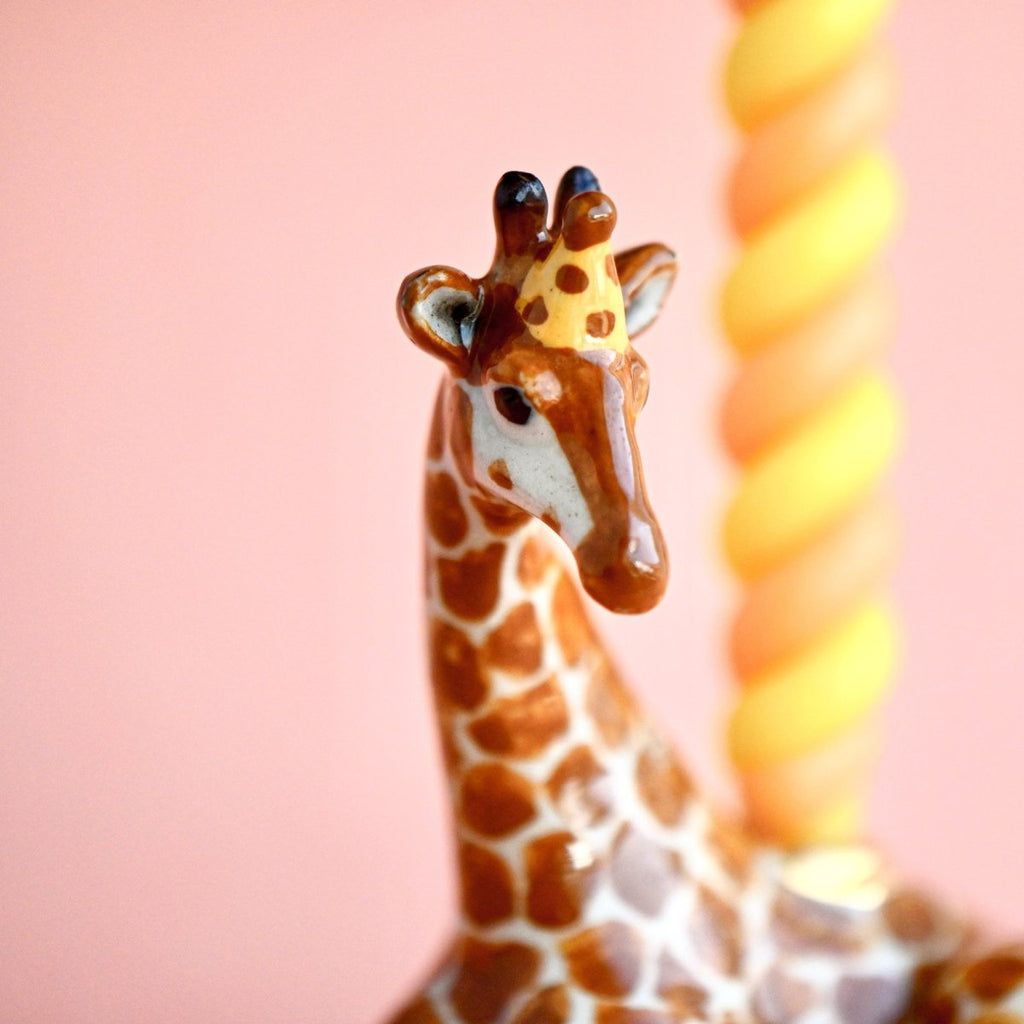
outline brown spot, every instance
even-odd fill
[[[658,1010],[632,1007],[610,1004],[598,1004],[594,1020],[595,1024],[680,1024],[680,1018],[675,1014],[667,1014]]]
[[[443,472],[428,475],[426,485],[425,508],[428,528],[432,537],[445,547],[452,547],[463,540],[468,530],[468,521],[460,500],[457,484],[450,474]]]
[[[607,657],[603,656],[595,667],[586,691],[586,709],[593,719],[602,738],[609,747],[617,747],[625,741],[635,716],[632,700]]]
[[[548,568],[555,560],[548,546],[535,536],[531,536],[526,539],[522,547],[517,568],[517,573],[520,583],[527,588],[535,587],[542,581]]]
[[[446,606],[454,613],[465,619],[478,620],[485,618],[492,610],[497,600],[499,576],[505,549],[504,543],[493,543],[482,549],[469,551],[459,560],[437,558],[438,576],[442,598]]]
[[[883,914],[887,925],[895,937],[906,942],[924,942],[934,937],[940,925],[936,907],[928,898],[919,892],[905,890],[894,893],[883,907]]]
[[[528,985],[536,975],[540,962],[540,955],[535,949],[518,943],[493,944],[466,937],[461,946],[459,971],[452,988],[450,999],[456,1011],[467,1024],[492,1024],[502,1016],[511,998]]]
[[[616,222],[616,210],[610,199],[601,193],[579,194],[568,203],[563,217],[562,238],[569,251],[579,251],[609,240]]]
[[[778,967],[773,967],[767,971],[758,984],[752,996],[752,1007],[760,1024],[787,1024],[812,1006],[815,1000],[815,990],[808,984],[786,974]]]
[[[480,515],[484,525],[490,533],[500,536],[506,536],[518,530],[529,516],[526,512],[507,502],[487,499],[475,494],[470,497],[471,502]]]
[[[571,1007],[568,990],[563,984],[543,989],[527,1002],[513,1020],[511,1024],[564,1024],[569,1018]]]
[[[605,269],[608,276],[613,283],[618,283],[619,279],[616,265],[614,257],[610,254],[606,256],[605,263]]]
[[[442,1020],[435,1011],[429,1001],[425,998],[420,998],[399,1012],[397,1016],[391,1018],[388,1024],[443,1024]]]
[[[699,886],[697,897],[697,904],[689,929],[691,940],[699,956],[715,970],[728,975],[738,974],[741,959],[740,936],[740,925],[736,910],[706,886]]]
[[[640,797],[650,811],[659,822],[670,827],[678,823],[681,818],[685,805],[693,790],[691,781],[671,748],[663,744],[647,746],[641,753],[637,763],[637,784]]]
[[[507,835],[530,821],[535,815],[532,785],[528,780],[501,764],[490,763],[473,766],[462,781],[461,812],[466,822],[480,834],[492,837]]]
[[[561,526],[560,521],[553,511],[549,509],[542,514],[540,518],[542,522],[558,535],[561,530]]]
[[[919,1012],[924,1004],[928,1002],[941,987],[948,970],[948,963],[940,961],[921,964],[913,971],[911,1003],[913,1009]]]
[[[449,774],[453,774],[461,767],[463,758],[451,728],[442,728],[441,735],[442,758],[446,769]]]
[[[585,291],[589,285],[589,279],[586,273],[580,268],[572,264],[565,264],[556,271],[555,284],[562,292],[570,294],[579,294]]]
[[[611,873],[614,888],[624,901],[650,917],[659,912],[672,889],[680,879],[681,871],[677,856],[627,824],[622,826],[614,842],[612,854]]]
[[[921,1018],[922,1024],[954,1024],[957,1018],[957,1009],[955,1001],[949,994],[943,994],[925,1005],[921,1012]]]
[[[488,685],[480,667],[476,649],[463,631],[440,620],[434,620],[431,627],[430,650],[430,664],[431,676],[441,700],[466,710],[471,710],[477,707],[487,695]]]
[[[678,1014],[682,1017],[703,1019],[706,1013],[707,991],[699,985],[692,975],[667,952],[663,952],[659,958],[658,971],[658,994],[669,1003]]]
[[[588,314],[586,321],[586,333],[590,336],[596,338],[604,338],[611,334],[615,326],[615,314],[609,310]]]
[[[513,911],[513,884],[510,871],[502,858],[488,850],[470,843],[462,843],[459,850],[462,908],[467,917],[478,925],[486,926],[508,918]]]
[[[568,725],[568,712],[562,692],[552,681],[546,681],[519,695],[501,699],[490,713],[472,723],[468,731],[479,746],[492,754],[517,758],[533,757],[540,753],[555,737],[563,733]]]
[[[568,665],[576,665],[584,651],[594,644],[593,632],[574,582],[564,570],[556,583],[552,598],[552,615],[554,622],[556,635]]]
[[[1024,980],[1024,949],[1007,949],[998,951],[971,964],[964,973],[964,980],[969,989],[982,1000],[1000,1000],[1006,996]]]
[[[620,922],[610,922],[605,924],[587,929],[563,941],[560,947],[567,961],[571,976],[579,986],[594,994],[611,997],[624,997],[636,986],[640,975],[642,959],[642,943],[638,934],[628,926]]]
[[[488,474],[492,481],[498,486],[504,489],[512,489],[513,483],[508,472],[507,466],[504,460],[499,459],[492,462],[488,467]]]
[[[577,859],[580,855],[581,842],[572,832],[559,832],[542,837],[530,843],[523,852],[528,882],[527,901],[527,912],[533,922],[544,927],[562,927],[577,921],[596,881],[597,866],[590,857],[589,848],[583,849],[584,863],[578,866]]]
[[[548,318],[549,314],[542,296],[537,296],[526,305],[523,311],[523,318],[527,324],[536,326],[544,323]]]
[[[804,900],[782,893],[773,905],[770,923],[772,932],[780,947],[787,952],[826,953],[842,953],[853,952],[863,947],[865,937],[854,927],[852,922],[827,911],[817,911]]]
[[[485,664],[507,672],[524,675],[536,671],[540,666],[542,658],[542,639],[533,605],[527,601],[512,609],[501,624],[487,638],[481,649],[481,656]]]
[[[847,976],[839,980],[835,996],[836,1007],[842,1020],[847,1024],[886,1024],[900,1019],[907,1003],[909,993],[907,987],[900,979],[882,976]]]
[[[715,816],[708,825],[707,844],[717,856],[720,863],[724,869],[733,879],[742,884],[748,880],[754,855],[754,844],[747,834],[735,823],[730,820]],[[683,774],[683,769],[679,767],[679,772]]]
[[[438,392],[435,402],[428,439],[427,452],[427,458],[431,460],[437,460],[442,457],[444,450],[443,417],[444,395],[445,389],[443,386]]]
[[[607,783],[607,773],[590,749],[580,745],[569,752],[552,774],[546,785],[547,792],[560,811],[574,827],[581,828],[594,824],[604,819],[611,809],[611,801]]]

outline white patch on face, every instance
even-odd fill
[[[564,539],[575,548],[593,528],[593,521],[572,469],[550,424],[536,408],[525,425],[521,426],[508,422],[494,407],[493,391],[502,385],[472,386],[461,380],[458,384],[468,396],[473,407],[472,438],[477,478],[492,490],[486,469],[496,461],[503,461],[514,488],[510,495],[520,507],[538,517],[550,512],[558,519]]]

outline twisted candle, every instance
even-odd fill
[[[745,19],[727,60],[726,95],[730,112],[746,138],[728,189],[729,216],[743,247],[723,289],[721,315],[725,333],[740,362],[722,407],[722,439],[742,474],[722,529],[726,554],[745,591],[730,632],[730,657],[741,688],[729,722],[729,746],[753,825],[768,837],[790,844],[855,838],[859,829],[877,732],[877,709],[893,675],[895,632],[892,615],[879,594],[892,560],[896,533],[893,516],[876,489],[892,457],[898,432],[896,402],[878,362],[891,333],[892,300],[873,263],[892,230],[897,205],[894,176],[876,143],[895,91],[887,62],[874,37],[891,0],[735,0]]]

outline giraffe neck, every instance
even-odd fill
[[[460,395],[457,385],[444,383],[435,412],[426,481],[428,611],[431,673],[452,800],[461,873],[463,917],[479,927],[509,918],[525,893],[525,915],[535,926],[554,927],[569,924],[583,914],[591,868],[611,862],[637,818],[654,819],[667,830],[681,827],[692,806],[690,781],[672,751],[643,718],[589,622],[574,574],[561,554],[560,542],[546,526],[512,507],[488,502],[458,470]],[[647,910],[662,877],[665,889],[678,869],[668,858],[651,857],[634,883],[625,878],[623,888]]]

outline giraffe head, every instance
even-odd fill
[[[654,321],[675,274],[675,258],[663,245],[649,245],[613,256],[609,243],[617,212],[591,172],[577,166],[561,179],[549,228],[547,195],[537,177],[516,171],[503,175],[494,195],[497,249],[489,273],[476,280],[453,268],[434,266],[407,277],[398,296],[398,313],[406,333],[418,345],[441,359],[451,372],[454,413],[448,420],[448,446],[465,481],[495,507],[509,506],[542,519],[558,533],[573,552],[585,590],[602,605],[619,612],[641,612],[655,606],[667,584],[667,560],[661,532],[649,505],[633,426],[649,392],[647,365],[629,341]]]

